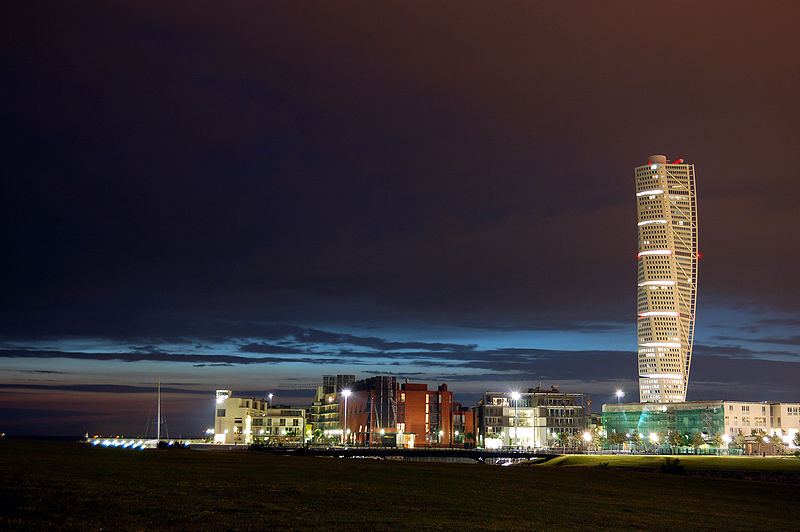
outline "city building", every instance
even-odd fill
[[[247,444],[258,442],[279,445],[302,445],[306,439],[311,427],[306,427],[306,412],[305,408],[274,407],[267,398],[262,399],[238,397],[234,397],[231,390],[216,390],[216,402],[214,432],[214,442],[225,444]]]
[[[800,403],[751,402],[716,400],[657,404],[649,403],[603,404],[603,427],[609,433],[631,434],[636,431],[645,438],[655,433],[661,440],[671,432],[698,434],[704,434],[707,440],[713,440],[716,436],[732,440],[738,436],[749,436],[754,432],[791,441],[794,436],[800,429]]]
[[[698,257],[697,216],[694,165],[684,163],[682,158],[670,163],[663,155],[650,156],[647,164],[635,168],[638,238],[637,315],[639,393],[641,402],[669,403],[685,401],[690,371],[695,320]]]
[[[355,375],[323,375],[321,385],[317,386],[314,399],[310,411],[309,421],[312,432],[312,439],[313,443],[336,444],[342,440],[342,433],[340,416],[341,404],[340,406],[341,391],[352,387],[355,380]]]
[[[344,443],[356,445],[378,444],[395,445],[397,429],[397,404],[398,386],[396,376],[376,376],[353,382],[351,388],[339,391],[340,410],[339,415],[345,435],[343,439]]]
[[[325,387],[321,385],[316,388],[314,400],[311,406],[309,418],[312,434],[312,441],[316,443],[335,444],[340,442],[342,433],[341,428],[341,423],[339,414],[340,410],[339,398],[340,394],[335,392],[325,393]]]
[[[452,406],[451,414],[452,438],[451,446],[469,448],[475,447],[477,436],[477,412],[475,408],[466,407],[461,405],[460,403],[454,402]]]
[[[432,446],[452,446],[454,437],[452,412],[453,406],[453,397],[446,384],[440,384],[436,390],[428,390],[426,384],[409,383],[407,379],[406,382],[400,384],[397,419],[397,431],[400,444],[405,447]]]
[[[353,382],[349,388],[343,389],[332,395],[319,395],[313,407],[320,413],[320,424],[314,432],[324,431],[339,437],[339,442],[351,445],[380,445],[409,447],[452,446],[456,437],[453,428],[453,397],[446,384],[439,385],[436,390],[428,390],[427,384],[404,382],[399,384],[395,376],[376,376]],[[474,418],[468,410],[455,419],[459,423],[461,440],[459,445],[463,445],[463,433],[474,433]],[[338,404],[338,432],[323,423],[333,423],[333,414],[324,403]]]
[[[585,405],[583,403],[583,394],[560,392],[557,386],[552,386],[550,390],[543,390],[540,385],[525,392],[486,392],[480,400],[476,409],[477,415],[478,445],[488,448],[507,446],[530,448],[552,447],[563,443],[565,439],[573,439],[583,433],[586,427]]]

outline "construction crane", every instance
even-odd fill
[[[315,390],[322,383],[282,383],[277,386],[277,389],[292,390]]]

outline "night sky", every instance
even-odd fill
[[[482,391],[560,385],[562,391],[591,393],[594,412],[621,387],[636,401],[636,222],[633,169],[654,153],[695,163],[698,195],[700,259],[695,349],[687,399],[800,400],[800,312],[798,308],[800,152],[800,2],[417,2],[98,2],[14,2],[0,17],[1,248],[0,343],[0,431],[16,434],[142,433],[155,414],[155,382],[161,377],[169,434],[193,436],[213,422],[213,390],[228,387],[238,394],[275,394],[275,402],[308,405],[322,374],[392,375],[434,385],[445,381],[464,404],[474,404]]]

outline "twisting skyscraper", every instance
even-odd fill
[[[681,402],[685,400],[691,363],[696,301],[698,255],[697,240],[697,212],[695,186],[694,165],[684,163],[682,159],[669,163],[663,154],[650,157],[647,165],[635,167],[638,234],[638,278],[637,305],[638,361],[640,402]]]

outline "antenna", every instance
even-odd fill
[[[160,437],[161,415],[161,406],[160,383],[160,376],[158,379],[157,395],[158,399],[157,422],[157,440],[160,441]]]

